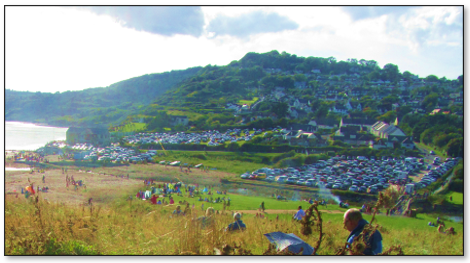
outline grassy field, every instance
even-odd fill
[[[153,164],[102,166],[98,164],[84,163],[78,167],[72,162],[58,160],[56,156],[49,156],[51,162],[46,169],[46,183],[50,188],[49,193],[39,193],[38,203],[21,195],[17,197],[12,190],[19,191],[28,184],[28,178],[36,185],[42,186],[42,174],[31,174],[27,171],[5,172],[5,254],[32,255],[36,254],[97,255],[148,255],[213,254],[215,248],[220,248],[226,244],[238,245],[254,254],[262,254],[267,250],[269,242],[262,234],[277,231],[295,234],[314,247],[319,235],[318,229],[314,227],[312,236],[301,235],[301,225],[291,220],[293,213],[300,204],[305,210],[310,205],[304,201],[278,201],[270,196],[278,190],[274,188],[236,184],[219,184],[219,179],[239,176],[219,169],[206,171],[192,169],[190,173],[182,172],[180,168]],[[448,218],[440,214],[418,214],[416,218],[379,215],[375,218],[383,237],[384,250],[399,244],[406,255],[463,255],[463,224],[446,221],[446,228],[453,226],[457,232],[457,236],[448,236],[437,232],[437,228],[427,226],[427,222],[436,220],[437,216]],[[211,191],[227,190],[227,195],[201,195],[202,199],[223,197],[232,199],[230,205],[223,212],[223,203],[213,203],[198,201],[198,197],[192,198],[173,195],[176,203],[187,201],[192,209],[191,216],[179,217],[171,216],[175,206],[153,205],[146,201],[135,199],[136,191],[150,189],[141,183],[144,178],[152,178],[162,182],[177,181],[200,184],[200,189],[207,186]],[[343,245],[348,235],[342,224],[344,209],[330,203],[327,208],[320,206],[323,223],[323,238],[318,255],[332,255]],[[228,170],[240,158],[249,160],[240,163],[266,166],[255,162],[259,158],[276,156],[276,154],[238,154],[222,152],[192,152],[172,151],[170,157],[194,158],[206,164],[209,159],[215,164],[225,162]],[[208,206],[214,207],[220,213],[214,217],[215,225],[207,229],[201,229],[191,219],[201,215]],[[243,211],[243,220],[247,225],[247,231],[231,234],[220,230],[232,222],[232,211]],[[68,167],[68,174],[86,183],[88,189],[80,188],[76,191],[65,187],[65,176],[62,172],[61,167]],[[261,202],[265,202],[265,220],[255,217]],[[451,193],[455,202],[462,202],[462,194]],[[93,198],[93,206],[84,205],[87,198]],[[283,191],[288,199],[293,197],[293,191]],[[7,166],[23,167],[25,164],[7,163]],[[302,198],[308,198],[310,194],[300,193]],[[201,153],[207,160],[196,158]],[[364,215],[365,219],[370,220],[371,215]],[[115,177],[123,174],[125,178]]]
[[[281,215],[277,221],[274,215],[267,215],[264,220],[249,214],[244,214],[243,220],[247,226],[247,231],[236,233],[228,233],[222,230],[232,221],[231,212],[222,213],[214,216],[214,224],[207,229],[202,229],[191,219],[203,214],[199,209],[193,209],[190,216],[180,217],[171,216],[175,206],[151,205],[142,201],[122,201],[110,202],[107,206],[81,207],[62,206],[41,201],[24,203],[7,200],[5,204],[5,255],[19,254],[26,255],[42,254],[53,255],[61,254],[74,255],[167,255],[190,254],[214,254],[214,248],[221,249],[225,244],[241,246],[252,254],[259,255],[266,251],[269,243],[263,234],[278,231],[295,234],[314,247],[320,234],[315,226],[312,235],[305,236],[301,234],[301,224],[292,221],[289,214]],[[426,226],[427,218],[415,218],[387,217],[378,215],[376,223],[380,225],[379,229],[382,233],[384,250],[399,244],[406,255],[463,255],[463,245],[462,224],[446,223],[447,227],[454,226],[457,232],[456,236],[448,236],[437,232],[436,228]],[[323,240],[317,254],[322,255],[333,255],[344,243],[349,233],[342,226],[342,214],[322,213]],[[370,220],[370,216],[365,214],[365,219]]]
[[[187,116],[189,121],[194,121],[201,116],[204,116],[201,114],[189,111],[175,110],[168,110],[166,113],[169,115],[186,116]]]
[[[249,106],[250,106],[258,101],[259,98],[257,97],[255,97],[251,100],[239,100],[238,104],[241,105],[245,104]]]
[[[259,153],[253,154],[249,153],[227,152],[181,151],[166,151],[164,156],[153,157],[156,162],[164,161],[176,161],[176,160],[193,165],[203,163],[205,167],[215,168],[219,171],[230,173],[235,175],[239,175],[248,171],[252,172],[257,169],[265,167],[270,167],[269,165],[261,163],[263,158],[264,157],[269,158],[280,155],[275,153]]]
[[[446,200],[447,200],[451,203],[461,205],[463,205],[463,193],[456,192],[452,192],[452,191],[445,194]],[[450,201],[450,197],[452,196],[452,201]]]
[[[120,127],[115,131],[122,132],[139,132],[145,130],[146,126],[146,124],[144,123],[128,123],[130,124],[126,124],[124,127]]]

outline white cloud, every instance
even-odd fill
[[[202,35],[198,37],[178,34],[166,36],[143,32],[124,27],[114,19],[73,8],[55,7],[6,7],[6,89],[50,92],[72,90],[109,85],[122,80],[141,75],[210,64],[215,65],[225,65],[234,60],[239,60],[248,52],[264,53],[273,50],[283,51],[300,56],[335,57],[340,60],[351,58],[375,60],[382,66],[390,62],[398,65],[401,71],[408,70],[421,76],[434,75],[455,78],[462,73],[462,10],[454,7],[437,8],[433,7],[408,9],[404,12],[387,13],[387,9],[366,13],[356,13],[362,19],[354,19],[340,7],[201,7],[205,25]],[[207,26],[212,20],[221,15],[234,18],[260,10],[286,17],[299,25],[297,30],[253,34],[242,40],[228,35],[217,35],[207,30]]]

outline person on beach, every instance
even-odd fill
[[[354,238],[358,237],[363,231],[365,227],[369,222],[362,218],[362,214],[360,210],[355,208],[353,208],[346,211],[344,215],[343,223],[346,230],[350,231],[350,234],[347,239],[349,246],[354,242]],[[382,253],[382,237],[379,231],[375,230],[372,234],[368,233],[365,233],[366,248],[363,252],[364,255],[376,255]]]

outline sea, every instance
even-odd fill
[[[44,146],[49,142],[59,140],[66,140],[66,132],[68,128],[61,127],[57,127],[43,126],[31,123],[9,121],[5,121],[5,150],[36,150]]]

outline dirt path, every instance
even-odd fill
[[[265,214],[285,214],[285,213],[289,214],[293,214],[297,212],[299,210],[279,210],[269,209],[264,211]],[[261,212],[257,210],[236,210],[236,212],[244,213],[249,214],[255,214]],[[341,214],[345,212],[338,210],[318,210],[325,213],[327,213],[336,214],[341,213]]]

